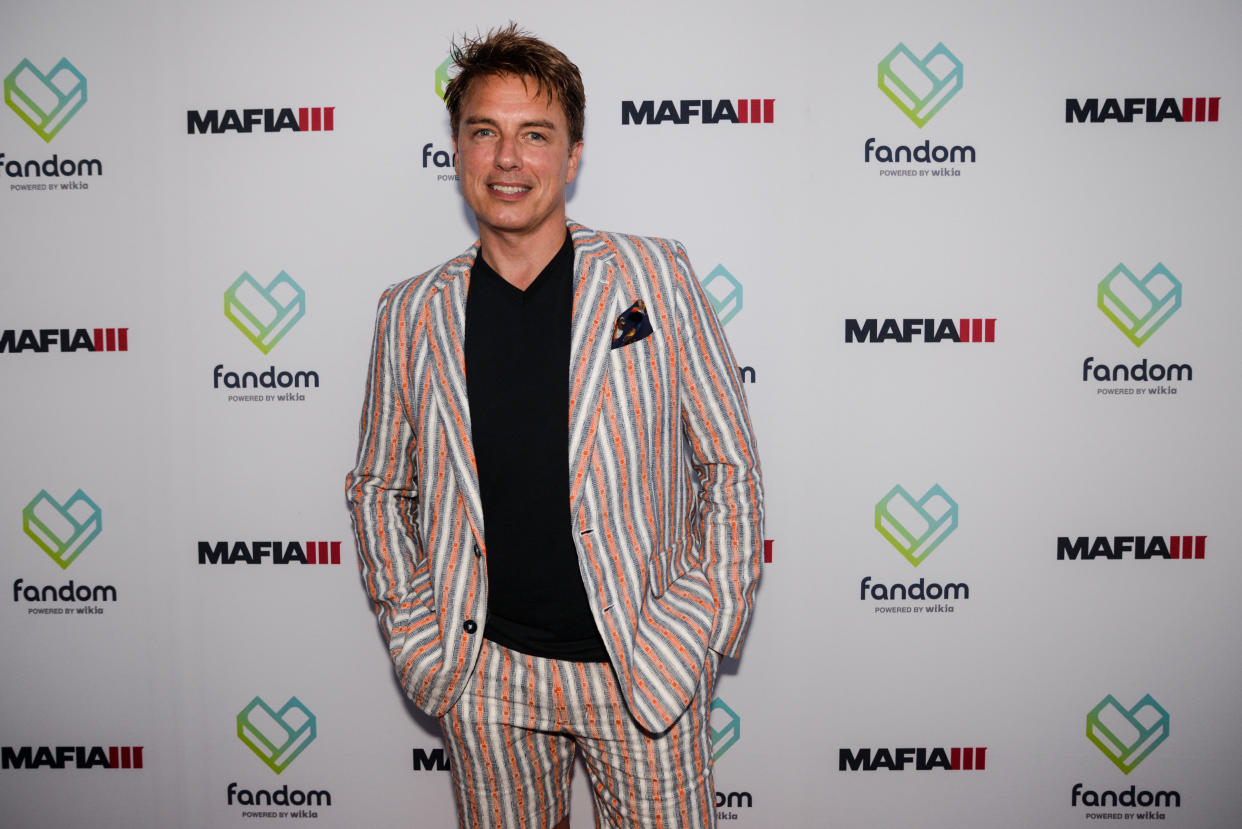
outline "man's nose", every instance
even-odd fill
[[[520,166],[520,152],[515,136],[502,135],[497,145],[495,162],[497,167],[501,169],[514,169]]]

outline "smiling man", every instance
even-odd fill
[[[581,751],[588,769],[598,827],[705,827],[715,825],[709,716],[719,656],[739,656],[757,588],[762,550],[762,487],[749,419],[732,353],[678,242],[596,231],[566,219],[565,199],[583,150],[585,96],[578,69],[559,50],[510,26],[453,47],[457,73],[445,90],[462,192],[478,224],[479,242],[439,267],[390,288],[381,297],[361,422],[358,460],[346,483],[362,573],[402,686],[413,701],[442,722],[463,827],[567,827],[572,760]]]

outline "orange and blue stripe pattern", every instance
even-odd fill
[[[573,536],[588,597],[631,714],[652,732],[667,729],[692,699],[709,649],[737,657],[749,622],[762,561],[762,486],[753,433],[733,356],[682,247],[674,241],[600,232],[570,223],[576,279],[568,377],[568,476]],[[478,658],[487,609],[486,541],[470,427],[463,352],[466,295],[478,245],[440,267],[389,288],[381,297],[364,400],[357,464],[347,478],[347,492],[363,578],[406,693],[426,712],[441,716],[461,694]],[[640,301],[654,333],[612,349],[616,319]]]

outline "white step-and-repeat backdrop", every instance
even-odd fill
[[[359,580],[342,487],[352,460],[376,298],[382,288],[465,250],[475,234],[458,192],[440,91],[450,37],[515,18],[579,62],[588,90],[586,149],[568,211],[589,226],[682,239],[730,334],[757,426],[769,497],[765,575],[744,659],[724,665],[713,716],[720,825],[760,827],[1074,827],[1151,819],[1189,828],[1242,825],[1237,749],[1241,736],[1242,355],[1235,323],[1242,299],[1237,250],[1242,216],[1242,6],[1234,2],[634,3],[172,2],[17,1],[2,13],[0,380],[5,422],[0,469],[0,707],[0,825],[19,827],[453,826],[452,792],[436,725],[402,697]],[[572,825],[592,825],[580,773]]]

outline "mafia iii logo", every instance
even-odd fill
[[[1169,536],[1139,536],[1059,537],[1057,541],[1057,560],[1092,560],[1098,558],[1113,560],[1123,559],[1130,552],[1136,560],[1164,559],[1203,560],[1206,553],[1206,536],[1179,535]]]
[[[286,131],[307,132],[334,131],[334,107],[302,107],[297,108],[212,109],[201,111],[187,110],[187,134],[219,134],[227,132],[243,133],[262,132],[269,133]]]
[[[949,771],[980,771],[986,768],[986,747],[920,748],[904,747],[895,749],[881,748],[839,749],[839,771],[903,771],[909,769],[920,771],[940,770]]]
[[[0,750],[0,765],[4,769],[37,769],[41,768],[60,769],[116,769],[135,770],[144,768],[143,746],[112,746],[108,747],[94,746],[2,746]]]
[[[721,123],[744,124],[774,124],[774,99],[744,98],[735,100],[727,99],[717,99],[645,100],[641,101],[625,100],[621,102],[621,125],[658,125],[664,123],[683,125],[694,123],[710,125]]]
[[[341,541],[310,541],[303,543],[295,540],[287,541],[198,541],[198,563],[202,565],[209,564],[261,564],[268,560],[274,564],[340,564]]]
[[[1102,123],[1110,121],[1118,123],[1132,123],[1138,121],[1148,123],[1159,123],[1167,120],[1178,123],[1205,122],[1215,122],[1219,121],[1220,97],[1188,97],[1178,98],[1166,97],[1161,99],[1150,97],[1146,98],[1093,98],[1081,99],[1067,98],[1065,104],[1065,123]]]
[[[846,318],[845,323],[845,343],[881,343],[889,341],[901,343],[921,342],[934,343],[945,341],[960,343],[994,343],[996,335],[996,318],[889,318],[881,320],[877,318]]]
[[[51,351],[68,352],[128,352],[128,327],[114,328],[3,329],[0,333],[0,353],[47,353]]]

